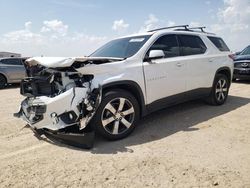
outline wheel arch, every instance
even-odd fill
[[[231,86],[232,79],[232,75],[231,70],[229,67],[222,67],[220,68],[216,71],[215,77],[217,74],[222,74],[226,76],[227,76],[228,79]]]
[[[116,89],[122,89],[127,91],[133,95],[135,97],[139,104],[140,110],[140,116],[146,115],[144,114],[146,113],[145,106],[145,100],[144,95],[141,88],[136,82],[128,80],[124,80],[126,81],[118,81],[106,84],[105,83],[102,87],[102,92],[104,93],[111,90]]]
[[[4,77],[7,83],[8,83],[8,78],[4,73],[0,72],[0,75]]]

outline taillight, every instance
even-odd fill
[[[234,54],[231,54],[227,56],[233,60],[235,59],[235,55]]]

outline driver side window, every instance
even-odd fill
[[[146,55],[149,56],[149,52],[152,50],[162,50],[164,52],[165,56],[165,58],[168,58],[180,56],[180,49],[177,40],[176,35],[167,35],[160,37],[150,48]]]

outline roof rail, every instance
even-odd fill
[[[188,31],[189,29],[188,30],[189,25],[176,25],[178,26],[165,27],[151,30],[147,31],[149,32],[153,32],[161,30],[169,29],[178,28],[183,28]]]
[[[207,28],[205,26],[199,27],[189,27],[189,25],[178,25],[176,26],[166,27],[150,30],[147,32],[153,32],[162,30],[169,29],[178,28],[174,30],[177,31],[185,31],[196,32],[200,32],[208,34],[215,35],[214,33],[210,33],[205,31],[206,30],[203,30]],[[201,31],[196,31],[199,30]]]
[[[187,28],[191,31],[196,32],[198,32],[193,30],[200,29],[201,31],[200,32],[212,35],[216,35],[214,33],[210,33],[205,31],[206,30],[203,30],[207,28],[203,26],[204,27],[193,27]]]
[[[204,26],[201,27],[192,27],[187,29],[191,30],[195,30],[198,29],[202,31],[200,32],[206,32],[203,30],[207,28]]]

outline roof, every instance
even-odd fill
[[[205,29],[207,27],[189,27],[189,25],[179,25],[177,26],[165,27],[152,30],[146,31],[148,32],[140,33],[136,33],[134,34],[121,37],[118,38],[136,37],[152,35],[157,33],[158,34],[164,34],[168,32],[171,33],[189,34],[196,34],[210,36],[215,36],[215,34],[213,33],[206,32]]]
[[[19,53],[9,52],[3,51],[1,52],[0,53],[6,53],[13,54],[22,55]]]
[[[28,59],[30,57],[0,57],[0,60],[5,59]]]

